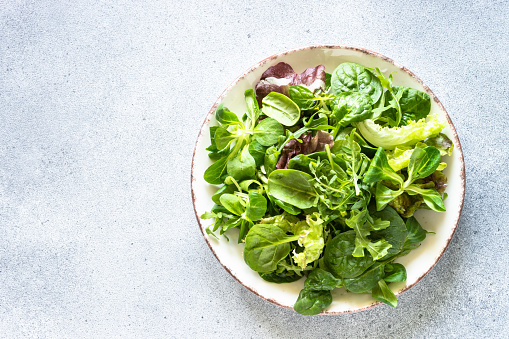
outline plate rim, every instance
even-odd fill
[[[465,193],[465,167],[462,147],[455,127],[447,111],[438,98],[424,82],[406,67],[386,56],[365,48],[339,44],[312,44],[286,50],[272,55],[256,63],[245,71],[226,87],[212,106],[201,125],[200,130],[195,143],[191,165],[191,193],[194,211],[198,226],[209,248],[223,268],[238,282],[244,287],[261,298],[281,307],[293,310],[293,308],[279,303],[274,299],[263,296],[258,292],[247,286],[222,262],[214,250],[202,227],[201,221],[196,208],[196,198],[194,187],[196,180],[194,173],[195,169],[195,160],[198,143],[204,132],[217,107],[224,99],[224,98],[236,84],[254,70],[279,57],[304,50],[319,49],[342,49],[351,50],[363,53],[367,55],[374,56],[392,64],[408,74],[420,84],[444,113],[453,137],[454,141],[455,150],[459,151],[460,171],[460,199],[458,212],[452,232],[440,252],[432,266],[425,272],[414,282],[395,293],[396,296],[401,295],[422,280],[438,262],[442,257],[445,251],[449,246],[459,224],[464,203]],[[337,315],[360,312],[370,309],[383,303],[379,301],[375,301],[367,306],[351,310],[341,311],[323,311],[319,315]]]

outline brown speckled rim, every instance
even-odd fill
[[[455,128],[447,112],[442,104],[427,85],[412,72],[408,69],[391,59],[378,53],[362,48],[343,45],[323,44],[325,45],[313,45],[301,47],[281,52],[273,55],[257,63],[247,70],[227,87],[212,106],[205,118],[196,141],[193,155],[191,173],[191,188],[194,211],[200,229],[207,244],[217,259],[225,269],[232,277],[249,290],[260,297],[274,304],[285,308],[292,309],[291,307],[279,304],[277,301],[263,296],[255,290],[245,285],[234,275],[230,269],[223,264],[215,252],[203,230],[200,218],[196,209],[196,198],[194,190],[195,176],[195,161],[197,144],[214,113],[217,107],[223,100],[229,91],[241,80],[254,70],[275,59],[281,56],[304,50],[319,49],[343,49],[356,51],[382,59],[390,63],[404,71],[421,84],[425,90],[438,105],[444,113],[450,127],[454,141],[455,151],[459,153],[461,187],[459,207],[459,212],[456,218],[454,227],[450,236],[447,240],[446,244],[436,258],[434,264],[412,284],[397,292],[396,295],[399,296],[419,282],[436,264],[443,254],[450,243],[458,225],[464,201],[465,191],[465,168],[463,154],[460,142]],[[364,307],[346,311],[338,312],[325,311],[320,314],[324,315],[337,315],[358,312],[370,309],[382,303],[378,301],[376,301],[371,304]]]

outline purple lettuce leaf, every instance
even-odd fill
[[[307,134],[303,135],[298,139],[302,141],[301,143],[296,139],[292,139],[287,142],[283,147],[280,157],[276,166],[277,169],[284,169],[288,168],[288,164],[291,159],[299,154],[303,154],[307,155],[312,153],[325,151],[325,145],[329,145],[331,149],[334,144],[333,138],[329,133],[322,131],[318,131],[314,137],[313,137],[311,132]]]
[[[314,68],[308,68],[302,74],[297,74],[289,64],[282,62],[268,68],[262,75],[259,81],[255,87],[256,97],[260,107],[261,107],[263,98],[271,92],[277,92],[288,96],[289,86],[292,85],[302,85],[313,91],[319,88],[325,90],[325,83],[326,77],[325,68],[322,64]]]

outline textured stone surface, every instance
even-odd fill
[[[506,1],[395,1],[391,2],[351,1],[253,1],[242,4],[237,1],[115,1],[4,1],[0,1],[0,337],[132,337],[283,338],[308,337],[387,338],[449,338],[505,337],[509,331],[509,279],[508,193],[509,29],[509,7]],[[202,119],[220,93],[235,77],[256,62],[278,51],[314,43],[338,43],[368,48],[393,58],[416,73],[439,97],[455,123],[465,154],[467,185],[466,198],[461,223],[449,248],[434,269],[416,286],[399,298],[400,304],[396,309],[383,306],[361,313],[338,316],[303,317],[262,300],[237,283],[216,261],[199,232],[192,207],[189,182],[192,151]]]

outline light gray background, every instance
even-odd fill
[[[257,338],[307,338],[330,337],[359,338],[502,338],[509,334],[508,196],[509,32],[509,4],[505,1],[368,1],[156,1],[17,1],[0,1],[0,337],[20,337]],[[454,239],[439,263],[419,284],[400,297],[397,309],[381,306],[365,312],[340,316],[303,317],[264,301],[241,286],[219,264],[207,246],[197,226],[190,196],[190,168],[194,143],[205,114],[225,87],[251,65],[278,51],[315,43],[335,43],[364,47],[386,55],[411,69],[434,91],[449,112],[462,142],[466,162],[467,192],[462,217]]]

